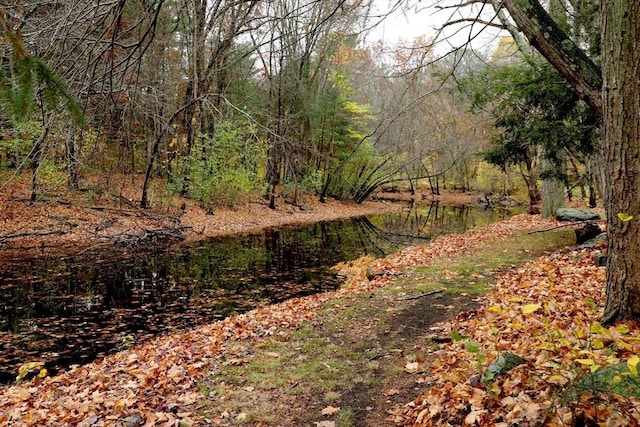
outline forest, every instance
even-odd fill
[[[395,7],[410,11],[411,5],[380,5],[369,2],[285,1],[276,2],[130,1],[9,4],[0,17],[5,36],[2,75],[3,134],[2,169],[6,177],[16,173],[31,176],[31,202],[39,201],[51,188],[104,191],[102,183],[120,175],[143,177],[138,204],[144,208],[160,202],[149,193],[150,180],[160,180],[166,191],[196,200],[205,208],[236,204],[257,193],[269,198],[273,209],[279,197],[297,204],[304,194],[362,202],[381,188],[414,188],[472,190],[500,196],[518,194],[533,205],[540,203],[539,178],[562,195],[577,189],[595,205],[597,184],[593,156],[599,122],[571,86],[536,54],[518,43],[507,32],[485,49],[463,48],[442,54],[426,37],[388,42],[374,38],[374,30]],[[575,33],[585,33],[590,20],[576,22]]]
[[[0,194],[21,205],[2,217],[5,226],[42,208],[45,216],[71,228],[83,228],[54,212],[54,205],[71,204],[59,194],[84,194],[86,212],[106,192],[134,213],[178,225],[188,202],[213,216],[219,207],[237,207],[260,198],[265,211],[293,214],[306,209],[305,199],[364,204],[377,193],[454,191],[477,195],[488,206],[501,197],[521,200],[531,213],[434,240],[377,260],[366,257],[335,267],[346,283],[335,291],[288,300],[140,343],[122,340],[122,351],[51,377],[42,361],[22,364],[14,385],[0,388],[0,421],[36,425],[44,420],[83,425],[282,425],[416,425],[638,425],[640,285],[640,179],[640,76],[640,3],[627,0],[516,0],[431,2],[347,0],[107,0],[103,1],[5,0],[0,7],[0,129]],[[606,236],[587,247],[567,247],[567,226],[552,219],[558,208],[572,199],[603,211]],[[446,16],[423,24],[436,30],[428,35],[389,42],[375,33],[392,15],[411,16],[428,9]],[[481,47],[477,40],[489,28],[501,31]],[[118,221],[105,220],[90,231],[95,236]],[[29,235],[68,233],[44,226]],[[124,180],[137,188],[133,197],[119,185]],[[1,243],[24,234],[20,230],[0,236]],[[28,191],[14,194],[17,181]]]

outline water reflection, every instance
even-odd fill
[[[4,267],[0,273],[0,381],[12,381],[20,364],[32,360],[46,361],[50,369],[86,362],[102,354],[117,350],[132,340],[138,341],[156,334],[189,328],[262,305],[337,288],[338,283],[329,269],[331,265],[367,254],[383,256],[405,245],[423,243],[437,234],[457,232],[503,218],[505,214],[491,211],[483,212],[464,207],[433,205],[408,206],[404,212],[313,224],[304,227],[273,229],[260,234],[226,237],[203,242],[182,250],[162,255],[146,256],[110,261],[102,258],[52,259],[29,260]]]

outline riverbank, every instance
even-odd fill
[[[527,283],[535,283],[531,291],[549,296],[552,290],[539,288],[551,272],[555,281],[564,273],[554,266],[555,262],[585,264],[585,254],[569,252],[567,256],[544,256],[541,270],[531,271],[514,265],[571,243],[574,235],[570,228],[531,234],[526,231],[551,227],[555,223],[523,214],[508,220],[459,235],[444,236],[427,245],[405,250],[381,260],[362,259],[340,267],[348,281],[339,291],[287,301],[182,333],[160,337],[54,377],[0,390],[0,422],[16,425],[68,424],[79,425],[146,425],[364,426],[409,425],[419,421],[429,426],[430,397],[419,397],[434,389],[430,385],[454,378],[464,387],[478,369],[471,361],[476,357],[459,342],[449,342],[457,323],[484,318],[480,313],[493,310],[480,295],[493,287],[504,303],[517,288],[527,296]],[[452,408],[437,406],[441,419],[451,411],[452,416],[460,417],[460,407],[466,417],[472,410],[458,404]],[[505,347],[511,342],[507,331],[498,334]],[[595,273],[582,271],[576,279],[584,281]],[[527,308],[530,296],[513,302]],[[511,278],[511,287],[503,288],[505,274]],[[587,288],[596,288],[598,269],[594,266],[596,279]],[[471,336],[469,325],[459,332]],[[527,385],[510,384],[511,391]],[[482,339],[481,334],[473,334],[474,341]],[[449,317],[452,323],[437,323]],[[516,403],[505,405],[511,411]],[[451,375],[445,367],[455,368]]]
[[[306,197],[297,206],[279,198],[276,209],[270,209],[266,200],[259,198],[245,201],[232,208],[205,209],[198,202],[167,193],[158,182],[150,189],[151,208],[143,210],[136,206],[141,186],[140,177],[110,177],[109,186],[99,185],[99,178],[83,183],[83,191],[71,192],[63,188],[58,191],[49,191],[45,199],[34,204],[29,203],[29,177],[14,177],[3,184],[0,191],[0,261],[33,257],[51,257],[68,256],[95,251],[117,252],[119,256],[179,244],[186,244],[216,236],[254,232],[267,228],[318,222],[399,210],[404,208],[405,204],[389,201],[368,201],[358,204],[330,199],[321,204],[316,197]],[[474,197],[469,194],[453,194],[433,197],[428,192],[415,195],[416,200],[427,202],[434,200],[457,203],[473,203]]]

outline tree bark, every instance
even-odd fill
[[[554,177],[543,179],[542,186],[542,217],[547,218],[554,217],[556,213],[557,209],[564,207],[564,189],[565,187],[563,182]],[[542,153],[542,167],[544,172],[554,167],[549,160],[544,157],[544,153]]]
[[[607,298],[602,322],[609,323],[628,319],[640,321],[640,205],[637,198],[640,193],[640,79],[638,68],[640,56],[640,2],[632,0],[603,0],[601,4],[602,22],[604,126],[606,182],[605,188],[608,237]]]

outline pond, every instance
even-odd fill
[[[505,211],[482,211],[466,206],[445,206],[434,203],[430,205],[409,206],[402,212],[269,230],[260,233],[212,239],[192,246],[155,255],[145,255],[114,261],[105,257],[53,259],[33,259],[3,267],[0,273],[0,383],[14,380],[19,366],[26,361],[43,361],[52,373],[71,365],[84,363],[154,335],[191,328],[260,306],[291,298],[335,289],[341,284],[329,268],[336,263],[369,254],[379,258],[404,246],[425,243],[435,236],[446,233],[461,233],[468,229],[505,218],[511,214]]]

